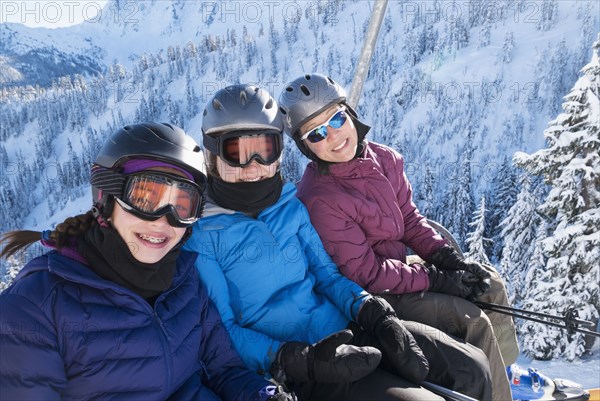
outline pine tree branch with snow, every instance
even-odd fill
[[[598,319],[600,315],[600,266],[600,155],[600,34],[594,46],[592,61],[581,70],[583,74],[578,80],[569,94],[564,98],[563,113],[550,123],[544,134],[547,140],[547,147],[530,155],[519,153],[515,155],[515,162],[532,174],[542,176],[551,189],[544,202],[538,209],[543,215],[550,228],[550,234],[539,242],[546,261],[544,266],[530,273],[536,282],[531,283],[524,306],[530,306],[535,310],[562,316],[572,308],[578,310],[581,318],[588,320]],[[563,356],[570,360],[582,355],[584,351],[584,336],[580,334],[566,336],[563,332],[528,323],[523,326],[526,332],[525,351],[535,357],[547,359],[559,356]]]

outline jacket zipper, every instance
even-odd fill
[[[155,322],[158,326],[159,332],[159,336],[163,350],[165,358],[166,376],[167,390],[173,386],[172,380],[173,362],[168,342],[168,336],[162,321],[155,310],[151,308],[153,318]]]

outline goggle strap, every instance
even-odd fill
[[[92,185],[102,190],[108,194],[119,197],[122,195],[122,191],[126,178],[127,177],[113,170],[102,168],[103,167],[93,166],[90,179]]]
[[[216,138],[209,135],[203,135],[203,144],[206,149],[215,154],[219,153],[218,147],[219,141],[218,137]]]
[[[172,205],[167,205],[160,209],[155,213],[150,213],[142,211],[130,205],[126,202],[117,198],[116,200],[126,211],[143,220],[154,221],[164,216],[166,216],[170,225],[174,227],[188,227],[195,223],[201,216],[204,208],[204,202],[201,202],[198,206],[197,213],[192,217],[188,219],[180,219],[177,214]]]

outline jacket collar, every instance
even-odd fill
[[[133,292],[118,285],[110,281],[102,279],[78,259],[67,256],[64,251],[62,253],[55,250],[35,259],[26,265],[18,275],[16,279],[17,280],[37,271],[42,271],[46,270],[66,280],[91,287],[103,290],[108,289],[116,290],[120,292]],[[171,286],[166,292],[176,288],[187,279],[195,267],[194,263],[197,257],[197,253],[189,251],[181,250],[180,255],[177,261],[177,269]]]
[[[315,162],[311,162],[308,167],[312,170],[310,174],[329,176],[341,178],[348,178],[355,177],[358,175],[364,175],[364,172],[373,168],[374,159],[368,156],[372,153],[372,151],[367,140],[365,140],[363,149],[360,155],[347,162],[337,163],[329,163],[327,173],[320,172],[319,165]]]
[[[278,209],[280,205],[287,203],[289,199],[294,198],[296,194],[296,189],[295,185],[287,181],[283,186],[281,194],[278,200],[272,205],[264,209],[256,218],[260,218],[269,214],[273,211]],[[223,215],[245,215],[244,213],[224,208],[215,204],[208,196],[202,218],[197,224],[202,224],[210,217],[217,217]]]

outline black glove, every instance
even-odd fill
[[[286,392],[282,386],[267,386],[265,389],[261,390],[261,395],[264,393],[271,396],[265,400],[268,401],[297,401],[297,397],[292,393]],[[262,399],[264,398],[259,398]]]
[[[381,352],[373,347],[359,347],[347,344],[353,337],[351,330],[343,330],[327,337],[313,345],[299,342],[287,342],[280,348],[270,370],[271,375],[279,382],[292,381],[304,382],[309,381],[328,383],[353,382],[366,376],[378,367],[381,357]]]
[[[275,395],[268,398],[267,401],[297,401],[297,397],[292,393],[287,393],[283,392],[285,393],[278,393]]]
[[[481,264],[476,262],[466,261],[449,245],[445,245],[430,256],[428,262],[443,270],[452,271],[463,270],[474,274],[478,279],[477,283],[473,283],[473,290],[471,295],[466,298],[473,300],[486,292],[491,287],[491,275]]]
[[[462,270],[452,271],[441,270],[433,265],[428,265],[427,267],[429,278],[429,286],[428,291],[446,294],[464,298],[470,298],[476,291],[476,284],[480,281],[473,273]]]
[[[487,292],[491,286],[491,275],[488,270],[485,269],[482,264],[475,262],[463,261],[462,263],[466,271],[474,274],[477,280],[473,281],[473,290],[470,296],[467,297],[470,301],[474,301],[480,296]]]
[[[390,360],[399,375],[415,383],[423,382],[429,371],[429,364],[413,336],[404,326],[389,303],[380,297],[373,297],[366,300],[361,306],[356,320],[365,330],[376,338],[384,355]]]

